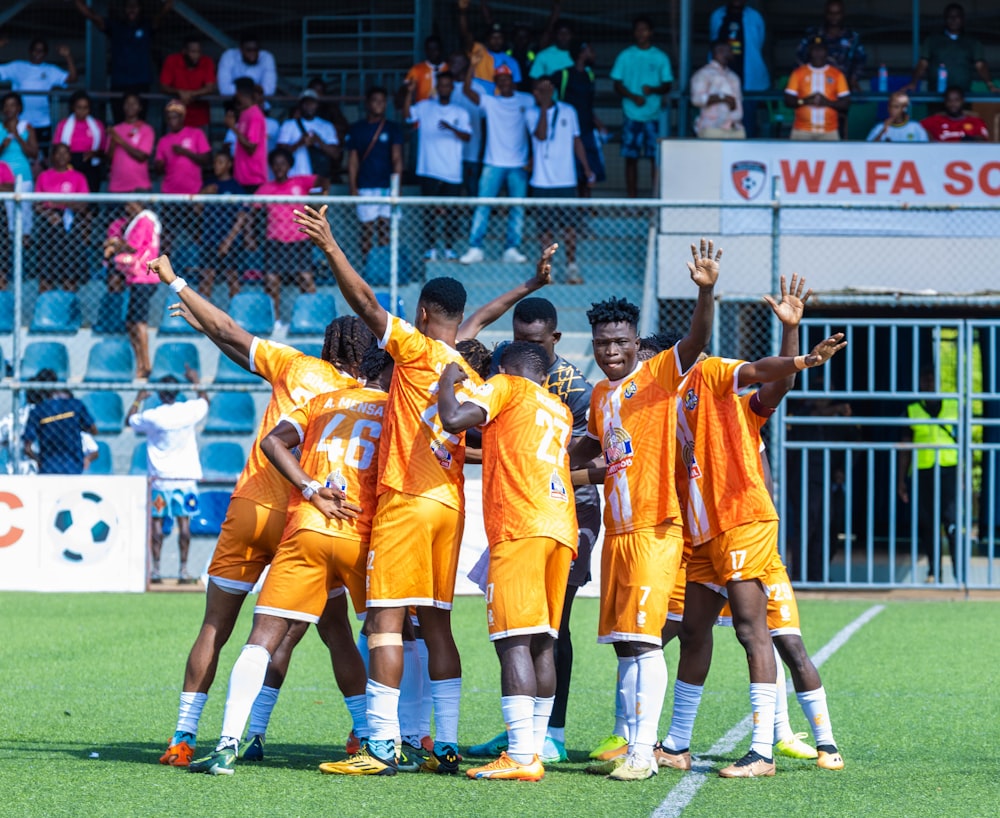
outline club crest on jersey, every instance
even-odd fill
[[[626,386],[623,392],[625,398],[628,399],[632,397],[637,393],[638,389],[636,382],[632,379]]]
[[[558,500],[562,502],[568,502],[568,493],[565,484],[554,469],[550,477],[549,492],[550,490],[550,498]]]
[[[450,469],[452,464],[452,455],[441,440],[434,440],[431,444],[431,449],[437,459],[440,466],[446,469]]]
[[[685,392],[683,400],[684,406],[687,411],[693,411],[698,405],[699,399],[697,394],[692,387]]]
[[[682,459],[688,469],[689,475],[689,479],[699,479],[703,476],[694,453],[694,443],[691,441],[686,441],[682,447]]]
[[[631,437],[626,430],[617,427],[609,430],[604,437],[604,455],[607,467],[607,472],[609,476],[627,468],[632,464],[633,447]]]
[[[346,479],[338,467],[334,472],[328,475],[325,483],[327,488],[336,488],[345,494],[347,493],[347,483]]]

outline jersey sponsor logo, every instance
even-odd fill
[[[690,388],[685,392],[683,400],[685,409],[688,411],[694,411],[698,405],[699,399],[697,394],[693,388]]]
[[[699,479],[703,476],[694,453],[694,441],[686,441],[682,447],[681,455],[689,474],[689,479],[694,480]]]
[[[451,468],[453,458],[451,453],[446,447],[443,441],[435,439],[431,444],[431,449],[437,459],[440,466],[446,469]]]
[[[636,382],[632,379],[626,386],[623,392],[625,398],[628,399],[632,397],[637,393],[638,389]]]
[[[568,495],[566,487],[564,483],[556,471],[553,469],[549,483],[549,490],[550,498],[563,502],[568,502]]]
[[[609,430],[604,437],[604,455],[607,467],[607,474],[611,476],[631,466],[633,450],[631,437],[626,430],[618,427]]]

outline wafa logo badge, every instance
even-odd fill
[[[683,400],[684,406],[687,411],[693,411],[698,405],[699,399],[697,394],[692,387],[685,392]]]
[[[754,199],[764,190],[767,179],[767,169],[765,164],[760,162],[747,160],[733,163],[731,167],[731,179],[737,193],[743,198],[749,201]]]
[[[564,483],[556,471],[552,471],[549,488],[551,498],[564,502],[568,502],[568,493]]]
[[[631,437],[626,430],[617,427],[609,430],[604,437],[604,455],[607,467],[607,475],[613,475],[629,467],[632,463],[633,450]]]
[[[623,392],[625,398],[628,399],[632,397],[638,392],[638,388],[634,380],[628,383],[625,388]]]

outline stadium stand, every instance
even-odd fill
[[[242,392],[221,392],[212,397],[205,425],[203,430],[205,434],[250,435],[256,431],[256,413],[253,397],[249,394]]]
[[[87,365],[84,377],[84,381],[96,382],[100,381],[117,382],[127,382],[132,380],[135,364],[134,354],[128,340],[116,338],[105,338],[92,345],[88,353]]]
[[[99,475],[109,475],[113,473],[113,460],[110,447],[105,441],[99,440],[97,442],[98,451],[96,457],[85,470],[85,473]]]
[[[273,303],[269,297],[259,292],[240,293],[232,297],[229,308],[229,314],[237,324],[250,333],[256,335],[267,336],[271,334],[274,328],[275,318]]]
[[[230,491],[211,490],[200,492],[198,513],[192,516],[190,522],[191,536],[218,536],[227,511],[231,496]]]
[[[214,380],[215,383],[225,384],[256,383],[260,381],[260,378],[237,364],[223,354],[219,353],[217,370]]]
[[[27,378],[33,377],[41,370],[47,368],[54,370],[60,382],[67,380],[69,375],[69,354],[65,345],[61,342],[49,341],[41,341],[28,343],[22,355],[21,370],[22,377]]]
[[[203,482],[210,483],[234,483],[239,476],[246,462],[246,455],[242,446],[234,441],[212,441],[203,447],[201,451],[203,474]]]
[[[13,293],[6,290],[0,291],[0,334],[12,334],[14,326],[14,300]]]
[[[96,317],[91,328],[93,333],[101,335],[122,335],[126,333],[125,317],[128,301],[128,292],[119,293],[107,291],[101,296]]]
[[[51,290],[38,295],[29,331],[35,334],[74,334],[80,329],[82,322],[82,312],[80,302],[75,293],[61,290]]]
[[[365,260],[363,274],[365,278],[373,287],[388,286],[390,282],[391,246],[377,246],[372,248]],[[405,248],[400,248],[398,276],[400,285],[408,284],[412,276],[412,267],[409,254]]]
[[[81,399],[93,417],[99,434],[118,434],[123,430],[124,412],[123,400],[119,393],[107,391],[85,393]]]
[[[289,335],[324,335],[327,324],[337,315],[335,299],[331,293],[301,293],[295,298],[289,330]]]
[[[155,351],[150,381],[154,382],[166,376],[173,376],[183,383],[186,379],[184,367],[188,366],[197,372],[201,372],[199,352],[196,346],[189,342],[168,342],[160,345]]]
[[[404,303],[401,297],[397,297],[394,311],[391,305],[391,297],[389,293],[379,292],[376,296],[378,303],[387,311],[399,317],[405,318],[405,310]]]
[[[171,317],[171,305],[177,302],[173,299],[169,298],[164,301],[162,316],[158,329],[158,334],[165,335],[192,335],[197,334],[196,330],[185,320],[179,317]]]
[[[147,472],[147,444],[143,440],[134,447],[130,461],[129,472],[130,475],[146,476]]]

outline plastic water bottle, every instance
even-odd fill
[[[887,93],[888,89],[888,71],[887,67],[884,63],[879,66],[877,78],[877,91],[881,94]]]
[[[939,65],[937,75],[937,92],[943,94],[947,88],[948,76],[947,67],[943,63]]]

